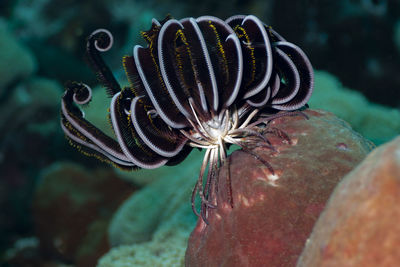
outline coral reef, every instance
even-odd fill
[[[315,71],[315,90],[309,102],[311,108],[323,109],[332,112],[336,115],[350,124],[354,130],[358,132],[378,145],[390,140],[400,133],[400,110],[380,105],[370,102],[360,93],[349,89],[343,86],[339,80],[331,74],[323,71]]]
[[[30,213],[30,204],[36,175],[42,167],[47,166],[53,160],[60,157],[59,148],[67,146],[58,141],[63,139],[58,124],[58,104],[62,91],[60,85],[55,81],[40,77],[34,76],[37,66],[36,60],[31,51],[19,42],[12,33],[8,24],[1,17],[0,22],[0,171],[1,175],[0,184],[0,217],[8,219],[0,221],[0,249],[6,244],[19,239],[20,232],[26,235],[32,231],[32,224]]]
[[[109,238],[115,247],[108,253],[100,259],[98,267],[119,266],[182,266],[186,242],[195,222],[189,203],[191,189],[194,183],[199,168],[201,155],[191,155],[178,169],[170,171],[166,169],[164,174],[159,173],[160,178],[149,184],[144,188],[136,193],[122,205],[114,216],[109,231]],[[323,112],[307,111],[307,114],[314,114],[309,121],[300,116],[280,119],[273,125],[286,131],[298,145],[294,146],[281,143],[282,139],[270,138],[283,156],[294,148],[293,155],[302,155],[299,160],[293,159],[282,161],[272,158],[271,163],[279,172],[282,164],[291,164],[303,168],[305,157],[314,162],[316,157],[320,157],[317,163],[324,166],[320,171],[318,166],[308,167],[314,176],[309,178],[313,183],[306,188],[313,192],[307,200],[312,202],[302,210],[307,212],[308,228],[301,235],[304,240],[297,245],[299,255],[305,239],[330,193],[338,180],[365,156],[371,145],[352,131],[348,125],[331,114]],[[267,171],[262,167],[254,169],[254,164],[261,165],[257,160],[241,152],[235,152],[231,164],[233,180],[235,166],[252,169],[252,173],[265,177]],[[296,190],[287,195],[294,195],[297,191],[299,199],[303,191],[303,198],[307,197],[305,191],[300,190],[306,183],[299,180],[290,187],[298,186]],[[305,124],[314,129],[314,134],[309,128],[305,136],[296,128],[298,124]],[[292,206],[291,210],[291,223],[301,211]],[[285,213],[285,208],[280,204],[274,214]],[[285,187],[281,184],[278,188],[271,185],[266,187],[272,190],[281,190]],[[330,179],[318,180],[318,175],[330,175]],[[275,207],[264,208],[264,212],[271,212]],[[246,183],[246,178],[237,176],[238,180]],[[279,185],[284,178],[271,183]],[[315,121],[320,122],[320,129],[315,130],[318,126]],[[240,186],[234,186],[234,190],[241,190]],[[328,152],[325,156],[321,155],[323,151]],[[332,158],[332,152],[336,152],[336,156]],[[226,179],[219,178],[221,183]],[[284,203],[283,199],[279,199],[280,203]],[[284,126],[287,123],[294,126]],[[314,142],[318,137],[320,142]],[[298,153],[297,148],[303,151]],[[212,220],[211,224],[218,223]],[[288,187],[284,192],[290,191]],[[310,159],[314,153],[314,159]],[[303,200],[304,206],[307,201]]]
[[[112,170],[102,170],[90,171],[74,164],[66,163],[57,163],[47,168],[43,173],[38,183],[33,202],[33,211],[36,230],[36,234],[40,241],[40,247],[44,258],[50,259],[55,258],[81,267],[95,266],[98,258],[110,249],[107,237],[107,232],[110,216],[116,209],[135,189],[132,185],[119,179]]]
[[[216,195],[217,208],[209,211],[209,226],[199,219],[190,237],[185,260],[186,266],[267,266],[294,266],[313,226],[335,186],[352,168],[360,162],[371,149],[371,143],[352,130],[348,124],[328,112],[307,110],[308,120],[301,116],[278,118],[271,123],[271,127],[276,127],[287,133],[291,137],[292,145],[276,136],[267,135],[277,151],[273,151],[267,148],[256,148],[254,151],[270,163],[276,172],[274,176],[258,160],[242,151],[236,151],[231,156],[230,165],[225,165],[219,173],[219,183]],[[231,178],[233,209],[230,204],[228,174]]]
[[[174,167],[175,171],[167,168],[164,169],[164,175],[159,172],[161,179],[154,182],[129,198],[118,210],[113,217],[109,232],[109,238],[112,245],[131,244],[150,240],[155,231],[160,224],[166,222],[171,219],[174,210],[183,205],[189,206],[188,200],[199,168],[202,160],[198,158],[200,153],[196,155],[192,155],[180,168]]]
[[[400,210],[398,206],[400,202],[400,136],[394,140],[379,147],[369,154],[366,159],[340,182],[330,198],[325,209],[318,220],[299,260],[297,267],[352,266],[362,266],[366,267],[373,266],[397,266],[400,262]]]
[[[28,77],[35,71],[36,67],[36,62],[34,57],[24,46],[19,43],[9,30],[8,25],[0,16],[0,99],[4,97],[7,87],[15,83]]]
[[[68,80],[88,81],[94,88],[97,82],[84,61],[85,39],[96,28],[107,28],[113,33],[116,41],[112,50],[103,55],[120,81],[124,83],[120,56],[132,54],[132,45],[141,39],[139,31],[149,29],[151,17],[161,19],[170,12],[176,18],[209,14],[224,18],[234,14],[254,14],[300,45],[310,57],[314,67],[331,73],[316,71],[314,94],[310,103],[312,109],[319,108],[330,111],[349,123],[353,129],[377,144],[385,143],[400,133],[399,91],[400,77],[397,73],[400,65],[400,2],[387,0],[349,0],[327,1],[257,0],[230,2],[201,1],[189,0],[184,3],[168,0],[162,2],[119,0],[82,1],[38,0],[2,0],[0,6],[0,216],[7,219],[0,220],[0,265],[19,266],[71,266],[71,258],[83,260],[88,253],[93,253],[91,264],[106,250],[105,239],[110,237],[115,247],[101,259],[99,266],[120,266],[144,265],[145,260],[149,266],[182,266],[188,237],[196,222],[190,208],[190,192],[199,169],[201,155],[195,155],[177,167],[128,173],[119,171],[114,175],[106,167],[75,152],[65,140],[59,125],[59,100],[62,93],[62,84]],[[62,256],[53,245],[46,244],[48,255],[41,250],[40,241],[35,235],[31,210],[33,195],[37,204],[41,197],[48,200],[53,191],[55,204],[62,200],[55,195],[67,187],[67,182],[54,185],[45,192],[34,193],[35,189],[42,190],[42,184],[36,186],[42,171],[56,163],[67,159],[80,165],[71,168],[85,177],[83,182],[72,181],[68,190],[75,189],[84,199],[90,190],[78,190],[88,184],[89,174],[104,171],[119,185],[115,176],[145,187],[130,197],[113,217],[117,204],[100,219],[72,222],[53,206],[53,211],[60,217],[51,221],[61,226],[50,225],[51,234],[63,234],[62,239],[81,243],[75,251]],[[94,98],[85,111],[87,117],[103,130],[111,132],[106,118],[110,99],[104,96],[104,88],[96,87],[93,92]],[[78,224],[89,232],[86,239],[67,229]],[[89,215],[98,212],[100,208],[90,206],[86,201],[83,206]],[[111,202],[120,197],[122,190],[106,197]],[[106,238],[105,231],[112,216],[112,223]],[[381,103],[397,108],[389,108],[374,103]],[[47,259],[55,254],[63,258]],[[4,257],[11,260],[3,263]]]
[[[193,153],[179,167],[163,168],[154,171],[158,172],[159,178],[131,196],[119,209],[114,216],[109,229],[109,240],[115,247],[99,261],[98,267],[131,266],[182,266],[184,261],[184,255],[189,234],[195,224],[196,220],[189,203],[191,190],[196,180],[201,163],[202,153],[198,153]]]
[[[3,238],[0,243],[14,238],[12,229],[18,229],[22,232],[29,231],[31,223],[29,214],[32,191],[34,190],[35,176],[41,168],[47,166],[55,159],[61,157],[59,150],[67,148],[67,144],[63,144],[64,140],[59,128],[57,111],[58,105],[58,100],[61,94],[61,88],[59,84],[51,80],[35,77],[31,77],[20,83],[14,88],[7,88],[7,101],[0,102],[0,171],[1,175],[0,184],[0,216],[9,220],[0,220],[0,234]]]
[[[174,208],[176,210],[170,210],[169,217],[155,231],[150,241],[142,243],[127,245],[123,245],[113,248],[104,256],[99,260],[98,267],[125,267],[136,266],[149,267],[158,266],[162,267],[183,266],[184,262],[184,256],[189,234],[195,223],[195,219],[188,204],[189,200],[189,192],[185,193],[185,204]]]

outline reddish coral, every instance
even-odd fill
[[[310,118],[308,120],[301,116],[279,118],[272,122],[271,126],[279,128],[289,135],[293,144],[289,144],[283,139],[268,135],[278,152],[259,147],[254,150],[271,164],[276,172],[275,176],[271,175],[266,167],[252,156],[241,151],[234,152],[231,157],[230,171],[234,208],[230,207],[227,187],[227,166],[225,165],[219,173],[218,192],[216,196],[218,207],[209,211],[209,226],[200,219],[190,237],[185,260],[186,266],[294,266],[312,229],[330,194],[340,179],[365,157],[372,145],[352,130],[349,125],[328,112],[309,110],[305,112]]]
[[[43,175],[35,194],[33,205],[33,210],[37,232],[44,258],[48,257],[57,259],[61,261],[84,267],[95,266],[98,258],[110,249],[107,237],[107,228],[112,215],[118,207],[134,190],[132,186],[118,178],[112,170],[103,169],[92,171],[87,170],[77,165],[69,164],[56,164]]]
[[[383,267],[400,266],[400,211],[399,207],[400,199],[400,137],[395,140],[374,150],[357,168],[345,177],[335,190],[327,205],[326,209],[318,220],[308,243],[299,261],[298,267],[343,266],[360,266],[367,267],[378,266]]]

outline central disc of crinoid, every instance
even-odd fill
[[[225,137],[229,136],[229,133],[237,127],[237,124],[233,122],[234,118],[229,114],[232,114],[228,111],[224,111],[221,115],[217,116],[218,115],[215,116],[210,120],[203,124],[203,127],[205,131],[205,135],[209,138],[208,142],[213,145],[217,145],[225,141]]]
[[[211,139],[216,143],[217,143],[219,139],[225,139],[223,138],[227,135],[226,134],[224,130],[222,125],[221,127],[217,128],[211,127],[209,127],[208,132],[210,139]]]

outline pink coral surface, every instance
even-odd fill
[[[259,161],[252,156],[242,151],[232,153],[229,166],[225,164],[220,170],[218,182],[218,191],[216,195],[217,208],[209,211],[209,226],[200,219],[190,237],[185,260],[186,266],[294,266],[315,223],[326,202],[337,183],[360,162],[371,149],[371,144],[351,129],[349,125],[328,112],[307,110],[308,120],[301,116],[285,117],[274,120],[271,124],[287,133],[291,139],[292,144],[271,134],[267,136],[278,152],[259,146],[253,150],[270,163],[275,171],[275,176]],[[229,202],[227,180],[228,168],[230,173],[234,206],[232,210]]]
[[[400,151],[400,136],[397,139],[376,149],[353,171],[344,178],[335,190],[330,199],[325,210],[317,222],[309,241],[299,261],[298,267],[359,266],[367,267],[374,266],[387,267],[400,266]]]

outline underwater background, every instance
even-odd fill
[[[400,133],[400,0],[311,0],[185,1],[73,0],[0,0],[0,266],[97,266],[180,266],[183,262],[188,237],[196,223],[196,217],[191,211],[190,196],[201,162],[201,153],[196,151],[179,166],[128,173],[121,171],[94,159],[84,156],[69,145],[60,126],[60,101],[66,81],[83,81],[94,88],[93,101],[84,109],[87,117],[97,126],[111,134],[107,117],[109,100],[86,63],[84,55],[87,35],[99,28],[107,28],[114,36],[114,47],[103,56],[122,84],[127,84],[122,65],[122,56],[131,54],[134,44],[145,44],[139,33],[150,28],[152,18],[162,20],[168,13],[177,18],[211,15],[224,19],[236,14],[254,14],[305,51],[315,70],[315,88],[309,104],[311,108],[330,111],[350,124],[353,129],[377,145],[390,141]]]

